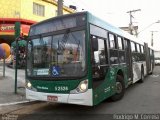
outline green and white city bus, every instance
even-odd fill
[[[27,57],[26,80],[26,95],[27,99],[31,99],[61,103],[77,104],[91,106],[96,105],[108,98],[110,98],[115,101],[120,99],[124,96],[125,90],[130,84],[133,84],[138,81],[143,82],[145,76],[152,72],[154,67],[154,53],[152,49],[148,47],[146,43],[141,42],[135,38],[121,30],[94,16],[88,12],[81,12],[72,14],[55,17],[41,22],[31,26],[29,34],[28,42],[27,47]]]

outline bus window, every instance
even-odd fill
[[[137,44],[137,52],[140,53],[140,46],[141,45]]]
[[[126,52],[127,46],[128,48],[127,42],[128,41],[124,38],[123,42],[124,44],[124,49]]]
[[[123,38],[121,37],[116,38],[118,39],[118,49],[119,49],[118,53],[119,63],[125,63],[125,53],[124,49]]]
[[[107,33],[105,32],[107,31],[101,28],[91,24],[90,27],[90,34],[98,36],[103,38],[107,38],[107,34],[106,36]]]
[[[123,38],[119,37],[118,38],[118,49],[120,50],[124,50],[123,42]]]
[[[113,34],[109,34],[109,40],[110,48],[112,49],[116,49],[116,43],[115,36]]]
[[[135,43],[133,42],[131,42],[131,48],[132,52],[136,52],[135,45]]]
[[[144,48],[145,47],[141,46],[141,52],[144,53]]]
[[[141,45],[139,45],[140,50],[140,54],[141,52],[142,54]]]
[[[133,42],[131,42],[131,46],[132,56],[132,61],[135,62],[137,61],[137,56],[136,53],[137,55],[136,50],[136,44]]]
[[[109,51],[110,55],[110,64],[118,64],[118,51],[117,47],[116,36],[113,34],[109,33],[108,35],[109,39],[109,43],[110,47]]]

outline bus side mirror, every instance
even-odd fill
[[[92,41],[93,51],[98,51],[98,40],[96,38],[92,38]]]

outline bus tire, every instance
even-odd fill
[[[116,92],[111,98],[112,101],[117,101],[123,98],[125,91],[125,85],[123,77],[121,75],[117,75],[116,82]]]
[[[141,79],[138,81],[141,83],[145,82],[144,81],[144,70],[142,66],[141,71]]]

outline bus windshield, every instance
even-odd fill
[[[51,79],[59,77],[80,77],[85,75],[86,69],[85,47],[85,32],[84,30],[71,32],[70,30],[66,30],[63,34],[58,34],[50,36],[40,37],[39,37],[32,39],[28,42],[27,61],[27,76],[32,77],[37,77],[41,76],[46,77],[51,77]]]

